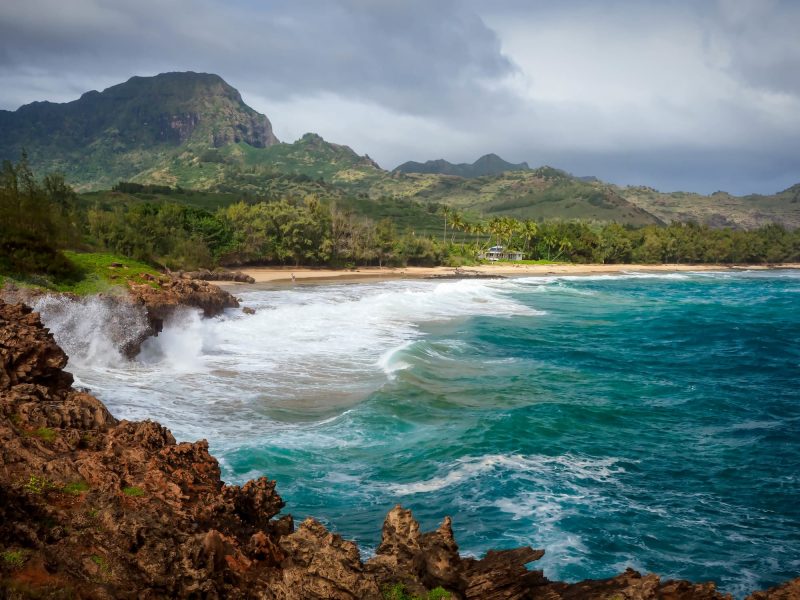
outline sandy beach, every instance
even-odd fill
[[[658,272],[749,270],[759,270],[777,268],[800,268],[800,264],[768,265],[698,265],[676,264],[644,265],[638,264],[489,264],[462,268],[444,267],[415,267],[393,268],[363,267],[352,269],[347,269],[272,267],[255,267],[241,269],[245,273],[254,278],[256,283],[282,283],[294,281],[300,283],[309,283],[327,280],[357,281],[367,279],[442,278],[474,275],[506,277],[566,275],[588,275],[633,272],[643,273]],[[246,285],[232,282],[216,282],[224,287]]]

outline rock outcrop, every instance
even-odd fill
[[[235,297],[228,292],[204,280],[173,276],[162,276],[158,279],[152,278],[153,282],[158,282],[157,287],[146,284],[129,284],[131,300],[145,306],[150,316],[155,319],[166,319],[177,307],[191,307],[201,309],[205,317],[212,317],[222,313],[225,308],[237,308],[239,304]]]
[[[129,358],[137,355],[143,342],[148,338],[161,332],[165,322],[175,315],[178,310],[186,307],[200,309],[205,317],[213,317],[219,315],[227,308],[238,308],[239,304],[236,298],[228,292],[204,280],[176,275],[163,275],[157,278],[149,276],[150,281],[155,285],[129,283],[129,295],[122,301],[130,301],[145,308],[148,325],[135,339],[125,345],[121,350]]]
[[[295,527],[290,515],[279,516],[284,504],[275,489],[275,482],[263,477],[238,487],[222,483],[218,462],[209,454],[207,442],[177,443],[169,431],[156,423],[117,421],[97,398],[71,388],[72,377],[62,370],[68,359],[30,308],[0,302],[0,597],[155,598],[378,599],[392,586],[402,585],[408,593],[421,595],[438,586],[446,589],[452,599],[510,600],[525,599],[724,599],[713,585],[666,580],[629,571],[610,579],[569,584],[548,581],[542,573],[525,567],[544,553],[527,547],[488,553],[482,560],[460,557],[448,517],[436,531],[423,533],[410,512],[396,506],[385,519],[381,543],[375,557],[363,563],[356,545],[327,530],[312,518]],[[771,590],[754,594],[750,600],[797,599],[800,579]]]
[[[178,272],[177,275],[182,278],[209,281],[226,281],[251,284],[256,282],[254,278],[240,271],[234,271],[223,269],[216,269],[212,271],[207,269],[201,269],[196,271],[182,272]]]

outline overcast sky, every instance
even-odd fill
[[[0,108],[13,109],[33,100],[70,101],[89,89],[102,89],[134,76],[181,70],[216,72],[241,92],[246,103],[268,115],[280,140],[293,141],[309,130],[368,154],[386,169],[408,160],[445,159],[470,162],[491,151],[510,161],[552,166],[622,184],[646,184],[665,190],[774,192],[800,182],[800,0],[563,0],[559,2],[528,0],[133,0],[4,0],[0,5]]]

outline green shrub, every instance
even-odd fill
[[[393,585],[384,587],[382,593],[384,600],[451,600],[451,594],[441,587],[437,587],[427,592],[425,596],[421,597],[416,595],[410,595],[406,590],[404,584],[397,583]]]
[[[39,495],[52,488],[53,484],[47,478],[34,475],[31,475],[28,481],[24,486],[24,489],[29,493]]]
[[[90,487],[86,482],[82,481],[78,481],[67,484],[63,489],[64,492],[69,494],[78,495],[89,491]]]
[[[409,600],[409,597],[406,592],[405,587],[402,583],[398,583],[391,586],[385,586],[383,590],[383,596],[384,600]]]
[[[26,561],[29,554],[27,550],[6,550],[0,556],[4,564],[9,567],[14,568],[21,567]]]
[[[47,427],[41,427],[28,434],[32,437],[37,437],[41,439],[46,442],[53,442],[57,436],[57,433],[53,430]]]
[[[106,573],[110,571],[110,567],[108,562],[106,558],[102,556],[98,555],[91,555],[90,560],[98,566],[102,571]]]
[[[124,494],[130,497],[141,497],[145,495],[145,493],[143,489],[139,487],[133,486],[129,486],[131,487],[126,487],[122,490]]]

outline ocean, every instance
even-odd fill
[[[264,475],[274,479],[296,521],[312,514],[332,530],[358,542],[366,558],[378,546],[383,516],[396,503],[412,509],[426,531],[450,514],[461,553],[479,556],[489,549],[529,545],[547,550],[544,559],[531,565],[553,580],[609,577],[629,566],[666,577],[715,582],[737,597],[800,575],[800,271],[774,270],[439,281],[417,280],[241,288],[236,292],[255,315],[235,310],[207,321],[188,311],[147,343],[136,361],[124,360],[113,348],[111,329],[121,326],[98,301],[90,300],[65,311],[46,299],[37,307],[68,354],[77,384],[91,389],[119,419],[154,419],[169,427],[180,441],[207,438],[229,484]]]

